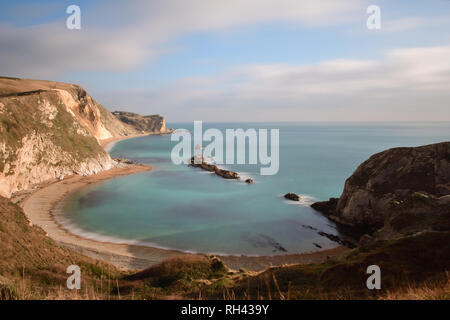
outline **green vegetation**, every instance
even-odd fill
[[[19,97],[4,98],[0,100],[4,105],[4,110],[0,114],[0,143],[4,143],[7,148],[7,156],[3,151],[0,155],[0,171],[2,172],[7,162],[11,165],[17,158],[16,151],[23,146],[23,138],[36,134],[49,140],[58,148],[70,155],[72,159],[67,163],[53,163],[46,155],[46,150],[41,150],[37,157],[37,161],[43,161],[51,165],[72,165],[72,162],[80,162],[87,159],[96,157],[104,152],[97,142],[95,138],[90,135],[82,135],[77,132],[78,125],[72,116],[61,103],[57,94],[53,92],[46,92],[42,93]],[[42,121],[47,118],[39,108],[44,102],[48,102],[52,107],[56,108],[56,113],[49,126],[48,121]]]
[[[81,161],[90,158],[95,158],[100,153],[104,151],[99,145],[97,141],[94,137],[81,135],[76,132],[76,127],[74,127],[74,119],[69,113],[64,110],[65,106],[59,105],[58,108],[58,113],[53,121],[54,125],[54,130],[60,132],[64,132],[67,134],[59,134],[51,135],[51,138],[54,144],[58,146],[64,151],[69,153],[77,161]]]

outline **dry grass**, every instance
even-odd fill
[[[21,208],[0,196],[0,299],[52,299],[65,298],[69,299],[78,297],[104,299],[108,293],[108,289],[113,281],[123,274],[114,267],[105,263],[99,262],[69,250],[61,246],[48,237],[43,230],[31,224],[25,216]],[[71,265],[79,265],[82,271],[83,292],[73,292],[65,288],[67,277],[66,268]]]
[[[419,236],[377,244],[369,248],[353,250],[345,259],[318,264],[273,267],[259,273],[229,270],[219,258],[200,255],[184,255],[169,259],[160,264],[132,275],[120,271],[110,265],[93,260],[62,247],[46,236],[41,229],[31,225],[20,208],[0,197],[0,299],[102,300],[115,299],[223,299],[227,300],[244,299],[276,299],[287,300],[310,299],[450,299],[449,263],[450,245],[449,234],[444,232],[423,233]],[[364,284],[367,277],[364,269],[370,264],[379,264],[382,270],[382,291],[368,291]],[[82,289],[71,291],[66,288],[66,268],[73,264],[80,266],[82,273]]]
[[[385,300],[450,300],[450,276],[448,271],[446,271],[444,279],[435,281],[431,281],[417,285],[410,284],[405,288],[394,290],[395,291],[388,290],[386,294],[379,298]]]

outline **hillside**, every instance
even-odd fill
[[[61,179],[70,174],[89,175],[112,168],[114,163],[98,142],[110,138],[147,133],[166,133],[164,118],[151,119],[146,128],[136,127],[131,124],[123,122],[93,99],[84,89],[77,85],[48,81],[0,77],[0,196],[10,197],[12,193],[30,188],[35,184],[52,179]]]
[[[312,207],[324,213],[331,219],[341,224],[367,231],[381,231],[385,234],[384,238],[402,236],[425,230],[450,230],[450,141],[412,148],[393,148],[374,155],[360,165],[352,175],[346,181],[343,192],[340,198],[313,204]]]
[[[361,246],[340,259],[330,259],[327,263],[274,267],[259,273],[244,270],[230,271],[219,258],[196,255],[189,255],[172,258],[135,274],[120,271],[113,266],[84,256],[65,248],[49,238],[41,228],[32,225],[19,206],[12,203],[7,199],[0,197],[0,300],[7,299],[178,299],[182,298],[199,299],[386,299],[450,299],[450,279],[448,273],[450,241],[448,232],[433,232],[391,241],[379,241],[369,246]],[[365,288],[366,273],[364,268],[372,264],[379,264],[382,269],[382,291],[370,291]],[[69,291],[65,288],[67,277],[66,270],[69,265],[80,265],[82,277],[82,290]]]
[[[7,199],[0,196],[0,299],[43,299],[94,298],[107,296],[108,282],[110,287],[114,286],[113,279],[121,275],[120,271],[108,264],[96,261],[66,249],[49,238],[41,228],[32,225],[25,215],[20,207],[12,203]],[[65,270],[71,265],[77,265],[81,267],[83,288],[89,288],[83,293],[72,292],[64,288],[68,276]]]

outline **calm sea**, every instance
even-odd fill
[[[339,196],[346,180],[359,164],[375,153],[392,147],[405,146],[416,146],[450,140],[450,123],[294,123],[204,123],[204,129],[212,127],[223,130],[237,128],[280,129],[280,168],[278,174],[271,176],[259,176],[259,165],[243,165],[223,166],[255,181],[253,185],[223,179],[207,172],[184,165],[175,166],[170,159],[170,152],[176,143],[170,141],[170,136],[150,136],[121,141],[115,144],[110,152],[113,157],[126,158],[154,166],[154,171],[114,179],[84,188],[72,196],[67,203],[64,224],[76,233],[100,240],[132,243],[195,252],[227,254],[268,255],[303,252],[332,247],[337,245],[302,225],[311,226],[328,233],[339,234],[336,225],[309,207],[312,202]],[[281,197],[287,192],[299,193],[302,197],[301,203],[290,202]],[[168,123],[169,127],[192,129],[192,123]]]

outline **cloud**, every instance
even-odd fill
[[[287,121],[317,121],[321,120],[334,121],[401,121],[450,120],[450,109],[448,105],[450,98],[450,46],[398,49],[389,51],[378,60],[331,60],[309,65],[287,65],[283,64],[240,66],[226,72],[206,77],[192,77],[179,80],[165,87],[148,90],[142,89],[131,92],[100,94],[100,101],[107,105],[122,106],[141,113],[158,112],[167,116],[169,120],[176,121],[200,120],[209,121]]]
[[[74,71],[102,71],[123,72],[132,70],[156,58],[167,50],[164,46],[178,37],[194,32],[206,32],[226,30],[243,26],[277,21],[288,22],[306,26],[325,26],[352,22],[355,12],[362,12],[361,7],[365,0],[349,0],[344,3],[333,0],[302,1],[294,0],[230,0],[226,1],[218,0],[169,0],[153,1],[134,0],[125,2],[107,1],[100,1],[86,9],[82,6],[82,31],[66,30],[64,19],[68,16],[62,12],[64,18],[49,24],[20,27],[3,24],[0,29],[0,68],[3,74],[32,77],[51,77]]]
[[[384,32],[397,32],[413,30],[423,26],[428,25],[433,22],[427,19],[418,17],[413,18],[409,17],[410,18],[403,18],[392,20],[383,21],[381,30]]]

